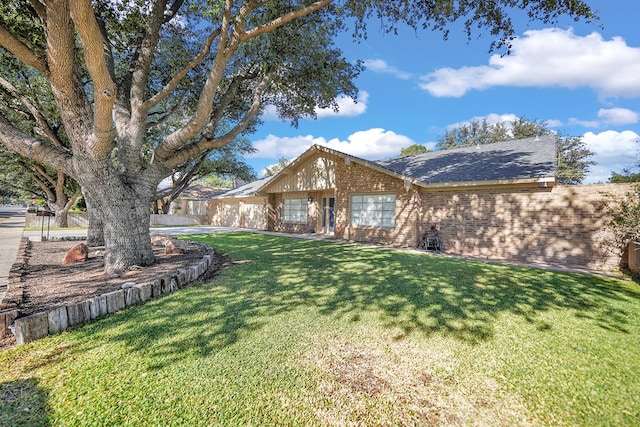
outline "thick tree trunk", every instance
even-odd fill
[[[55,213],[54,223],[56,227],[63,228],[68,228],[68,213],[71,208],[79,197],[80,193],[81,192],[77,192],[70,197],[66,196],[61,190],[55,202],[51,201],[47,202],[49,206]]]
[[[107,167],[101,170],[106,173],[98,177],[97,170],[93,169],[91,174],[79,178],[87,201],[87,208],[90,213],[90,225],[96,227],[99,223],[103,232],[105,251],[105,270],[106,274],[121,273],[133,265],[146,266],[154,263],[154,256],[149,234],[150,214],[149,204],[153,193],[150,186],[133,187],[122,182],[117,174],[113,169]]]
[[[105,242],[105,269],[108,273],[121,272],[134,265],[145,266],[154,263],[154,256],[151,244],[149,231],[150,217],[148,199],[142,201],[133,196],[125,200],[121,200],[121,203],[105,203],[102,207],[104,213],[103,226]]]
[[[64,209],[54,209],[55,215],[54,223],[55,227],[64,228],[68,228],[68,210],[70,209],[66,209],[62,208]]]
[[[91,247],[100,246],[104,246],[105,243],[104,238],[104,229],[102,215],[97,209],[93,207],[93,202],[91,201],[91,197],[89,193],[83,190],[83,195],[85,199],[85,203],[87,208],[88,225],[87,236],[87,245]]]

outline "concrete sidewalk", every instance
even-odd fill
[[[9,273],[11,268],[15,262],[20,242],[23,235],[23,230],[25,223],[26,208],[8,207],[3,207],[0,207],[0,302],[3,299],[6,292]]]

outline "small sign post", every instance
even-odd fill
[[[55,212],[50,210],[37,210],[36,208],[36,216],[38,216],[42,217],[41,230],[41,241],[45,241],[49,240],[50,222],[50,217],[55,216]],[[47,234],[45,238],[44,234],[44,228],[45,216],[47,219]]]

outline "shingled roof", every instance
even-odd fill
[[[513,182],[521,180],[542,180],[549,182],[555,181],[556,165],[556,137],[552,135],[516,140],[465,148],[437,151],[418,155],[378,161],[371,161],[363,159],[322,146],[315,145],[289,164],[289,166],[279,173],[244,185],[224,193],[218,198],[232,198],[258,196],[268,183],[294,165],[303,160],[315,150],[327,152],[393,175],[399,178],[409,179],[421,186],[460,184],[471,185],[486,182]]]
[[[464,148],[431,152],[423,154],[379,161],[373,163],[398,174],[408,177],[425,184],[479,181],[510,180],[538,178],[555,178],[556,166],[556,137],[552,135],[522,139]]]
[[[259,190],[271,180],[275,176],[269,176],[246,184],[228,191],[221,195],[221,197],[233,197],[237,198],[242,197],[248,197],[255,196]]]

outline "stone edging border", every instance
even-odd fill
[[[161,276],[152,282],[133,284],[128,287],[96,296],[84,301],[59,307],[46,311],[19,318],[18,304],[22,299],[23,286],[11,286],[22,282],[21,278],[24,273],[22,266],[28,259],[31,243],[28,237],[22,237],[17,258],[23,261],[14,263],[9,274],[9,284],[6,295],[0,306],[0,338],[6,337],[11,334],[15,335],[17,346],[31,341],[39,339],[51,334],[59,333],[75,325],[86,323],[98,318],[121,310],[127,307],[171,293],[192,283],[204,275],[212,265],[214,258],[214,252],[211,247],[198,242],[189,242],[206,248],[207,254],[198,262],[185,268],[177,269],[174,273]]]

